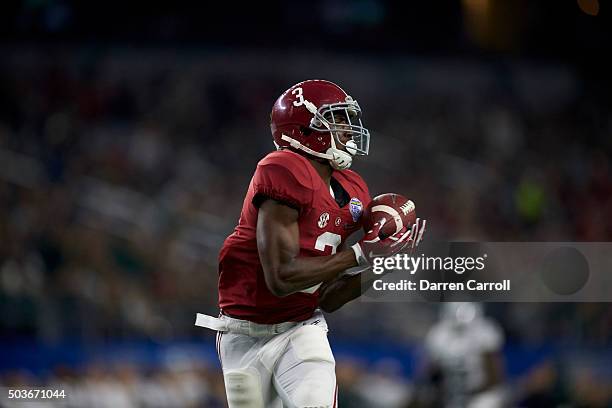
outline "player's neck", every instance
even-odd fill
[[[327,161],[325,163],[309,158],[309,160],[318,173],[326,184],[329,186],[330,184],[331,178],[333,171],[332,167],[331,167]]]

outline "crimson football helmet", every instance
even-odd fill
[[[277,150],[289,147],[303,151],[313,156],[329,160],[333,168],[341,170],[350,167],[354,155],[367,155],[369,150],[369,132],[363,125],[361,119],[361,109],[356,101],[337,85],[331,82],[323,80],[307,80],[294,85],[282,94],[275,103],[272,109],[270,121],[271,130]]]

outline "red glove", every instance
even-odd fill
[[[354,252],[359,266],[369,265],[372,263],[372,259],[378,257],[390,257],[407,247],[416,248],[422,240],[426,225],[426,220],[421,221],[418,217],[415,222],[409,230],[405,227],[401,230],[393,235],[381,240],[379,236],[380,231],[386,221],[384,218],[381,222],[375,223],[372,230],[368,231],[364,237],[359,242],[352,246]]]
[[[383,220],[374,224],[372,229],[366,233],[364,237],[352,247],[357,261],[360,266],[369,265],[372,263],[372,259],[376,257],[386,257],[391,256],[400,251],[409,244],[407,239],[411,232],[404,228],[395,234],[380,240],[379,232],[387,220]]]

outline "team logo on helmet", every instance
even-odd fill
[[[362,214],[363,210],[363,204],[358,198],[354,197],[350,200],[349,206],[349,210],[351,214],[353,221],[355,222],[359,219]]]

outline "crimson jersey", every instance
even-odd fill
[[[341,206],[330,194],[330,190],[312,165],[305,157],[288,150],[281,150],[269,154],[259,162],[248,189],[243,205],[239,222],[233,233],[226,239],[219,255],[219,305],[223,312],[230,316],[259,323],[270,324],[288,321],[301,321],[311,317],[318,303],[318,286],[283,297],[274,296],[267,287],[258,254],[256,238],[256,229],[258,213],[258,204],[269,198],[282,202],[298,210],[300,249],[299,257],[312,257],[332,254],[345,243],[346,238],[361,227],[361,213],[370,200],[369,192],[366,184],[358,174],[351,170],[333,171],[331,183],[342,186],[344,198]]]

